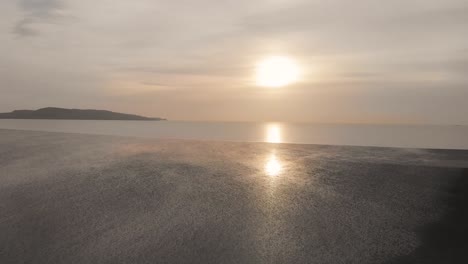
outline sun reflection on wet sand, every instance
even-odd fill
[[[278,241],[278,235],[283,234],[288,225],[284,220],[285,208],[289,208],[284,203],[288,201],[284,197],[284,185],[286,168],[280,152],[275,148],[271,148],[265,155],[263,158],[263,176],[260,181],[263,188],[258,201],[261,213],[261,217],[258,220],[259,225],[257,230],[258,240],[258,250],[263,251],[263,250],[272,248],[272,241]],[[265,256],[268,262],[274,262],[275,252],[268,250]]]
[[[271,143],[280,143],[282,142],[281,131],[281,126],[278,124],[268,124],[266,128],[266,134],[265,141]]]
[[[268,176],[275,177],[279,175],[282,172],[283,168],[282,164],[280,162],[277,158],[275,153],[273,152],[268,159],[265,165],[265,172]]]

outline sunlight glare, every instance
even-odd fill
[[[274,153],[272,153],[269,158],[266,164],[265,165],[265,173],[269,176],[274,177],[279,175],[283,169],[281,164]]]
[[[256,73],[256,81],[257,85],[261,86],[272,87],[279,87],[287,85],[292,83],[298,80],[299,76],[299,67],[293,60],[288,57],[282,56],[273,56],[265,59],[258,63]]]
[[[271,124],[267,126],[266,135],[266,142],[273,143],[280,143],[282,142],[281,135],[281,130],[279,125],[277,124]]]

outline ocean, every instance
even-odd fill
[[[76,133],[138,137],[173,139],[187,139],[225,141],[256,142],[338,145],[392,147],[417,148],[454,149],[468,149],[468,126],[416,125],[378,125],[356,124],[316,124],[294,123],[265,123],[243,122],[200,122],[178,121],[129,121],[75,120],[38,120],[4,119],[0,121],[0,129],[7,129]]]

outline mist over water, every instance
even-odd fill
[[[390,125],[362,125],[275,123],[222,122],[199,122],[165,121],[161,122],[149,121],[106,121],[84,120],[0,120],[0,128],[9,129],[77,133],[111,135],[158,138],[183,139],[214,140],[284,143],[346,145],[419,148],[468,149],[468,126]]]

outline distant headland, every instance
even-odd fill
[[[114,112],[105,110],[83,109],[69,109],[53,107],[48,107],[35,110],[15,110],[11,112],[5,113],[0,113],[0,119],[57,119],[80,120],[151,120],[156,121],[167,120],[163,118],[158,118],[146,117],[137,115],[121,113]]]

